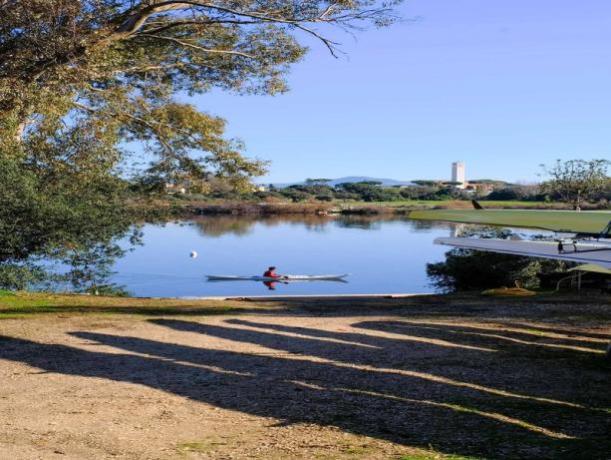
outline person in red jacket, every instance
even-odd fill
[[[275,270],[276,270],[276,267],[275,266],[271,266],[269,267],[268,267],[267,271],[264,272],[263,277],[270,278],[280,278],[280,275],[277,274]]]
[[[267,271],[264,272],[263,276],[267,278],[271,278],[280,280],[284,278],[282,276],[277,274],[275,270],[276,270],[276,266],[270,266]],[[264,285],[268,287],[268,289],[273,290],[275,290],[277,282],[275,281],[264,281]]]

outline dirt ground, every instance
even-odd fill
[[[258,312],[255,305],[226,314],[206,315],[204,310],[150,315],[62,312],[0,320],[0,458],[33,459],[135,458],[140,459],[200,458],[231,459],[361,458],[365,459],[484,458],[611,458],[611,369],[603,353],[611,337],[611,305],[604,299],[573,301],[504,300],[474,299],[468,301],[439,297],[394,300],[285,303]]]

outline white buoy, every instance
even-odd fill
[[[198,254],[196,251],[191,251],[190,256],[190,258],[194,259],[197,258]]]

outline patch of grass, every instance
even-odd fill
[[[411,200],[408,199],[404,200],[372,202],[358,201],[344,201],[338,200],[331,203],[341,206],[369,206],[373,207],[377,206],[386,207],[401,207],[425,209],[443,208],[456,209],[472,209],[472,205],[470,201],[466,200]],[[494,201],[478,200],[485,208],[502,209],[568,209],[566,204],[562,203],[551,203],[531,201]]]
[[[215,447],[209,443],[203,442],[185,442],[178,444],[177,449],[180,453],[193,452],[204,453],[209,451]]]
[[[244,303],[236,301],[213,300],[160,299],[94,296],[87,295],[16,292],[0,296],[0,319],[22,318],[33,315],[46,314],[94,314],[107,315],[119,314],[152,316],[163,315],[223,315],[223,314],[283,309],[281,305],[273,306],[251,303]]]
[[[611,219],[611,212],[595,211],[582,211],[584,212],[547,210],[538,211],[521,209],[509,210],[451,210],[424,210],[412,211],[408,216],[413,219],[424,220],[431,220],[514,227],[535,228],[554,231],[568,231],[573,232],[596,233],[602,231]]]
[[[220,446],[226,445],[226,443],[221,441],[216,438],[200,441],[191,441],[179,443],[176,447],[176,450],[181,454],[185,455],[191,453],[209,453],[213,451]]]

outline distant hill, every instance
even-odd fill
[[[329,185],[334,186],[342,183],[371,182],[380,182],[384,186],[390,186],[413,185],[410,181],[402,181],[393,179],[383,178],[379,178],[363,176],[348,176],[330,180]],[[284,188],[293,185],[301,185],[305,184],[305,180],[300,182],[290,183],[274,183],[273,185],[278,188]]]

